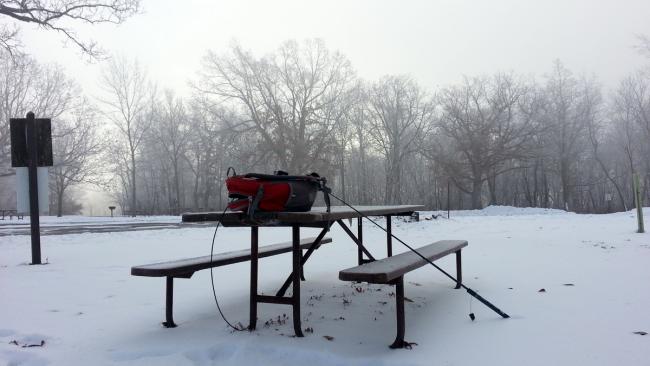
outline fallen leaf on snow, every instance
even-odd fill
[[[547,291],[543,288],[539,290],[537,291],[539,292],[545,292]]]
[[[40,340],[42,341],[38,344],[25,344],[22,346],[23,348],[34,347],[43,347],[45,345],[45,341],[44,340]]]

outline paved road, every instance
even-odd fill
[[[149,223],[143,222],[141,223],[126,223],[104,224],[100,223],[90,224],[52,225],[44,224],[40,226],[41,235],[61,235],[87,233],[101,233],[114,232],[137,231],[151,230],[172,229],[207,226],[205,225],[191,225],[180,223]],[[0,237],[12,235],[30,235],[30,228],[29,224],[16,224],[12,225],[4,225],[0,226]]]

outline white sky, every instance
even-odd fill
[[[550,69],[554,59],[558,58],[577,74],[596,74],[606,87],[614,87],[621,78],[648,62],[633,50],[637,34],[650,34],[650,0],[494,0],[382,1],[338,0],[304,1],[143,0],[143,13],[132,18],[122,25],[76,26],[78,33],[98,41],[107,51],[138,59],[161,88],[170,88],[180,95],[189,95],[188,79],[194,77],[207,50],[224,52],[234,39],[259,55],[272,51],[287,39],[323,38],[330,49],[339,50],[348,57],[362,78],[373,80],[387,74],[409,74],[428,90],[459,81],[463,76],[509,71],[540,77]],[[25,26],[22,35],[27,51],[41,62],[54,62],[63,65],[71,76],[77,79],[89,95],[97,95],[100,64],[88,64],[73,46],[63,47],[61,35]],[[89,193],[95,209],[86,207],[86,213],[108,214],[106,195]]]
[[[464,75],[511,71],[540,76],[549,70],[554,59],[559,58],[575,73],[596,74],[605,86],[614,86],[620,78],[646,62],[632,47],[636,43],[635,34],[650,34],[650,0],[548,0],[528,1],[524,0],[374,1],[291,1],[143,0],[143,12],[120,26],[109,25],[76,27],[77,31],[96,40],[108,51],[136,58],[149,69],[149,75],[162,87],[171,88],[183,95],[188,94],[187,80],[195,75],[206,50],[225,51],[233,39],[260,55],[273,50],[287,39],[323,38],[330,49],[338,49],[350,59],[362,78],[375,79],[386,74],[410,74],[428,89],[456,82]],[[26,27],[22,35],[28,51],[41,62],[56,62],[65,66],[90,94],[96,93],[100,65],[87,63],[72,46],[63,49],[60,35]]]

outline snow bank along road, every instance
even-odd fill
[[[68,216],[64,218],[57,218],[52,216],[42,217],[40,226],[41,236],[87,233],[97,233],[130,231],[149,230],[172,229],[184,227],[188,227],[188,224],[179,223],[175,216],[171,222],[170,217],[151,217],[137,218],[118,217],[114,218],[106,217],[80,217]],[[0,222],[0,237],[12,235],[31,235],[29,220],[16,220],[5,220],[8,222]]]
[[[0,365],[283,365],[287,364],[332,365],[613,365],[650,365],[650,334],[650,301],[650,234],[636,234],[634,214],[578,215],[554,211],[489,208],[482,211],[452,212],[452,219],[424,220],[418,223],[394,222],[394,233],[417,246],[444,239],[468,239],[469,245],[463,253],[465,282],[513,317],[505,321],[460,290],[434,269],[424,267],[406,276],[407,310],[406,340],[419,343],[411,350],[390,350],[387,346],[395,332],[393,287],[338,282],[338,271],[356,264],[356,247],[338,227],[330,233],[333,243],[315,252],[305,268],[306,281],[303,286],[303,328],[309,328],[305,338],[293,338],[289,310],[281,305],[260,305],[257,332],[231,332],[218,315],[212,299],[209,272],[197,273],[192,279],[175,281],[175,319],[180,327],[169,330],[159,326],[164,317],[164,280],[129,276],[131,265],[209,254],[213,228],[208,227],[48,236],[43,239],[43,256],[50,264],[29,267],[29,236],[0,236]],[[224,311],[231,321],[246,321],[248,310],[248,265],[244,263],[215,269],[215,286]],[[291,259],[288,254],[260,260],[260,292],[273,293],[289,273]],[[217,252],[248,247],[249,231],[241,228],[225,228],[217,234]],[[385,234],[367,224],[363,239],[378,256],[385,255]],[[289,239],[289,228],[260,229],[261,245]],[[439,261],[441,266],[454,270],[452,257]],[[470,310],[478,317],[473,323],[468,317]],[[179,218],[167,218],[167,223],[177,223]]]

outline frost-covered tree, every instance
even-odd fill
[[[431,128],[434,110],[434,104],[424,90],[409,77],[401,76],[387,76],[371,86],[368,91],[368,113],[369,135],[376,145],[384,160],[385,170],[385,204],[395,204],[401,201],[403,167],[406,159],[419,149],[421,141]]]
[[[79,36],[70,25],[77,23],[82,24],[91,24],[108,23],[119,24],[138,12],[140,0],[0,0],[0,14],[5,21],[0,27],[0,47],[4,48],[11,56],[20,54],[21,44],[19,38],[19,24],[23,23],[36,24],[42,29],[55,31],[63,35],[64,39],[71,42],[84,53],[92,57],[100,56],[101,52],[94,41]]]
[[[264,57],[257,57],[237,45],[233,46],[228,54],[217,55],[211,51],[206,55],[199,79],[195,84],[197,91],[217,102],[234,105],[244,117],[239,131],[255,133],[259,137],[257,147],[260,154],[275,160],[278,168],[297,174],[312,170],[321,170],[328,165],[325,157],[331,154],[335,146],[332,141],[333,133],[339,119],[340,106],[354,79],[354,73],[348,60],[337,52],[330,52],[321,40],[313,40],[300,44],[294,41],[288,41],[275,52]]]
[[[433,155],[445,168],[455,185],[462,191],[470,195],[472,208],[482,208],[482,195],[484,183],[513,168],[505,163],[510,160],[525,157],[529,148],[529,144],[538,128],[538,114],[539,103],[533,90],[522,80],[510,74],[497,74],[491,77],[465,78],[462,85],[445,88],[440,92],[439,101],[442,110],[438,125],[439,129],[433,150]],[[491,201],[495,201],[495,197],[491,197]]]
[[[138,207],[136,178],[137,174],[137,168],[136,159],[140,151],[142,142],[151,125],[154,114],[156,89],[149,82],[145,71],[137,61],[131,61],[122,57],[110,59],[102,74],[102,85],[104,93],[99,99],[105,116],[113,125],[119,138],[113,140],[109,152],[120,180],[122,189],[126,189],[125,193],[130,199],[130,211],[137,211]]]

